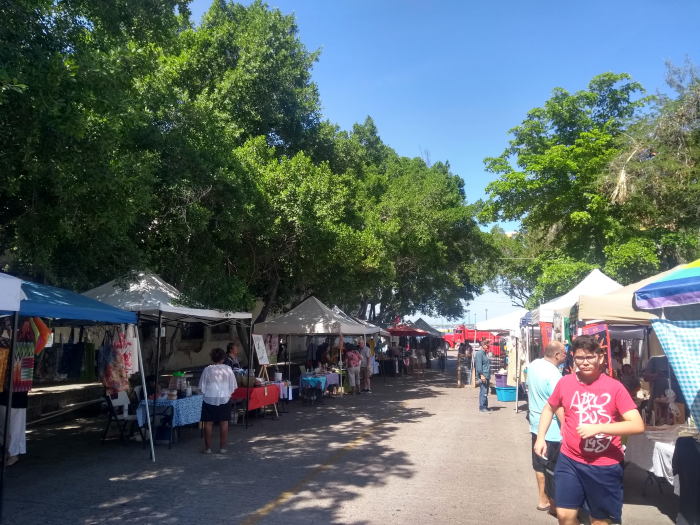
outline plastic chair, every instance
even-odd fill
[[[119,392],[116,399],[112,399],[111,395],[105,394],[108,413],[108,421],[102,439],[102,445],[107,437],[110,428],[113,422],[116,423],[120,433],[120,436],[125,445],[129,445],[125,434],[128,422],[131,422],[131,428],[129,436],[133,435],[133,431],[138,419],[135,410],[137,406],[133,407],[126,392]],[[140,428],[138,426],[139,434],[144,438]],[[134,409],[132,414],[129,409],[130,405]]]

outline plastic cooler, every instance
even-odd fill
[[[498,387],[507,387],[507,374],[502,374],[496,373],[495,376],[495,382],[496,380],[495,386]]]
[[[512,402],[516,401],[516,396],[517,388],[508,386],[502,387],[497,387],[495,388],[498,401],[507,402]]]

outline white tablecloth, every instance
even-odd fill
[[[680,492],[678,476],[674,476],[672,468],[672,460],[679,431],[675,427],[664,431],[648,431],[643,434],[631,436],[628,439],[625,454],[625,459],[652,473],[660,478],[666,479],[674,488],[674,492],[677,496]]]

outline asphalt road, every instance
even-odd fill
[[[7,471],[5,524],[242,524],[246,525],[377,524],[425,525],[430,524],[556,524],[556,520],[537,510],[536,482],[530,464],[530,436],[524,413],[515,414],[514,403],[500,403],[492,396],[493,415],[478,414],[476,389],[456,387],[455,355],[451,356],[447,372],[428,371],[425,378],[374,378],[374,394],[326,400],[326,404],[309,407],[293,402],[279,420],[255,420],[251,429],[231,428],[228,454],[205,456],[199,452],[203,443],[197,430],[183,430],[181,441],[171,449],[156,447],[157,463],[148,462],[148,453],[135,443],[127,447],[115,440],[99,445],[103,420],[84,420],[30,431],[27,456]],[[624,523],[638,525],[664,525],[674,523],[677,499],[667,486],[662,496],[654,486],[645,499],[640,495],[646,473],[632,465],[626,469]]]

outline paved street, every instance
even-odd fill
[[[530,463],[530,437],[524,413],[515,414],[514,403],[500,403],[492,396],[493,415],[478,414],[476,389],[456,389],[455,355],[451,355],[448,372],[428,372],[426,379],[406,378],[373,379],[373,395],[327,400],[324,406],[306,407],[294,402],[280,420],[255,420],[253,428],[231,428],[229,454],[205,456],[199,452],[203,445],[198,431],[183,430],[181,442],[171,448],[157,447],[157,463],[149,463],[148,454],[138,443],[126,447],[114,440],[99,446],[103,420],[81,421],[33,430],[29,435],[29,454],[7,472],[5,524],[243,524],[247,525],[348,524],[553,524],[557,521],[536,509],[536,486]],[[656,487],[649,489],[647,500],[640,496],[645,473],[630,465],[625,475],[624,523],[638,525],[673,524],[677,499],[666,486],[662,497]]]

